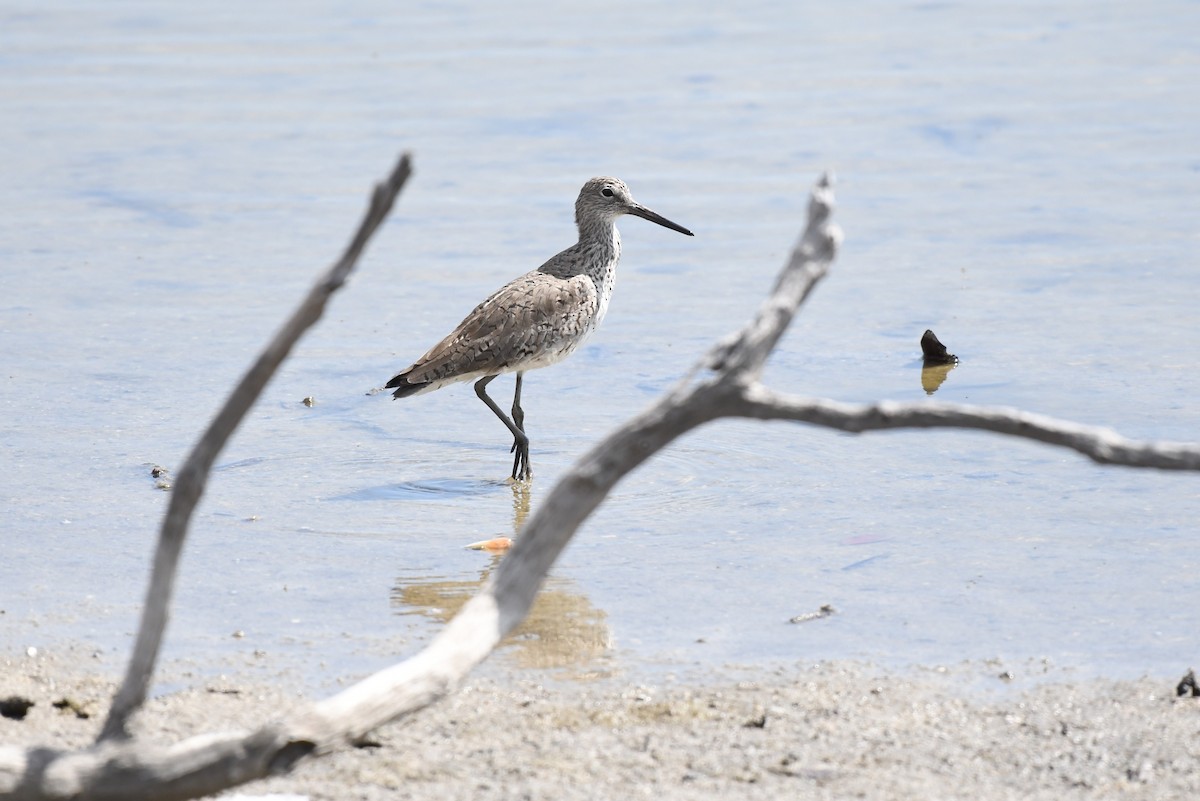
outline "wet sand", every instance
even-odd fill
[[[235,790],[227,796],[258,797],[273,794],[324,801],[351,799],[768,798],[1177,799],[1200,797],[1200,698],[1175,696],[1176,678],[1068,681],[1053,677],[1019,688],[1005,685],[988,665],[917,669],[896,674],[857,664],[827,663],[759,672],[740,670],[709,681],[637,685],[613,678],[591,683],[472,678],[453,697],[402,722],[380,729],[366,745],[303,764],[295,773]],[[24,696],[36,703],[21,721],[0,718],[0,742],[78,747],[94,737],[115,684],[81,648],[1,659],[0,697]],[[303,700],[305,691],[287,679],[265,682],[262,675],[189,676],[186,666],[171,666],[171,684],[183,688],[154,697],[138,720],[138,731],[167,742],[207,731],[248,728]],[[75,708],[54,708],[64,698]]]

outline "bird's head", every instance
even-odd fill
[[[596,177],[587,181],[581,190],[576,203],[576,221],[580,228],[594,223],[611,224],[620,216],[628,214],[640,217],[689,236],[694,236],[691,231],[663,217],[637,202],[624,182],[619,179],[611,177]]]

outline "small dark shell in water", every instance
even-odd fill
[[[931,330],[926,329],[921,339],[920,343],[923,353],[925,365],[950,364],[958,362],[958,358],[954,354],[948,353],[946,347]]]

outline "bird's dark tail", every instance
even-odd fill
[[[410,383],[407,377],[407,373],[401,373],[392,378],[384,387],[388,389],[396,389],[392,394],[394,399],[403,398],[415,394],[427,386],[429,382],[422,382]]]

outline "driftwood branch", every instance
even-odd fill
[[[1101,464],[1169,470],[1200,470],[1200,444],[1177,442],[1148,442],[1131,440],[1108,428],[1091,426],[1007,407],[986,407],[940,402],[852,404],[817,398],[804,398],[777,393],[759,383],[748,387],[726,410],[729,415],[766,420],[786,420],[809,423],[852,433],[901,428],[953,428],[981,430],[1023,438],[1072,449]]]
[[[988,430],[1072,448],[1102,462],[1173,469],[1200,469],[1200,445],[1135,443],[1112,432],[1017,411],[929,403],[858,406],[778,395],[757,382],[762,368],[801,304],[827,272],[842,235],[829,220],[834,203],[830,181],[823,177],[811,196],[807,227],[769,297],[747,325],[712,348],[679,385],[651,407],[613,432],[582,457],[562,478],[521,531],[516,544],[486,584],[424,651],[323,701],[305,707],[255,732],[200,736],[167,748],[109,737],[86,751],[66,753],[45,749],[0,748],[0,799],[90,798],[153,799],[191,799],[289,769],[304,757],[334,750],[377,727],[430,704],[451,691],[525,617],[545,575],[578,528],[620,480],[678,436],[715,419],[732,416],[805,422],[851,431],[906,427],[962,427]],[[152,591],[146,605],[169,601],[169,581],[165,594]],[[110,727],[122,733],[128,710]]]
[[[203,493],[214,461],[279,366],[305,331],[319,320],[332,293],[342,286],[370,238],[388,214],[396,197],[411,173],[411,159],[404,154],[388,179],[375,187],[367,213],[343,255],[316,284],[242,378],[187,458],[177,477],[160,533],[136,644],[127,672],[100,735],[101,740],[127,736],[128,719],[143,703],[154,671],[168,619],[178,564],[192,514]]]

